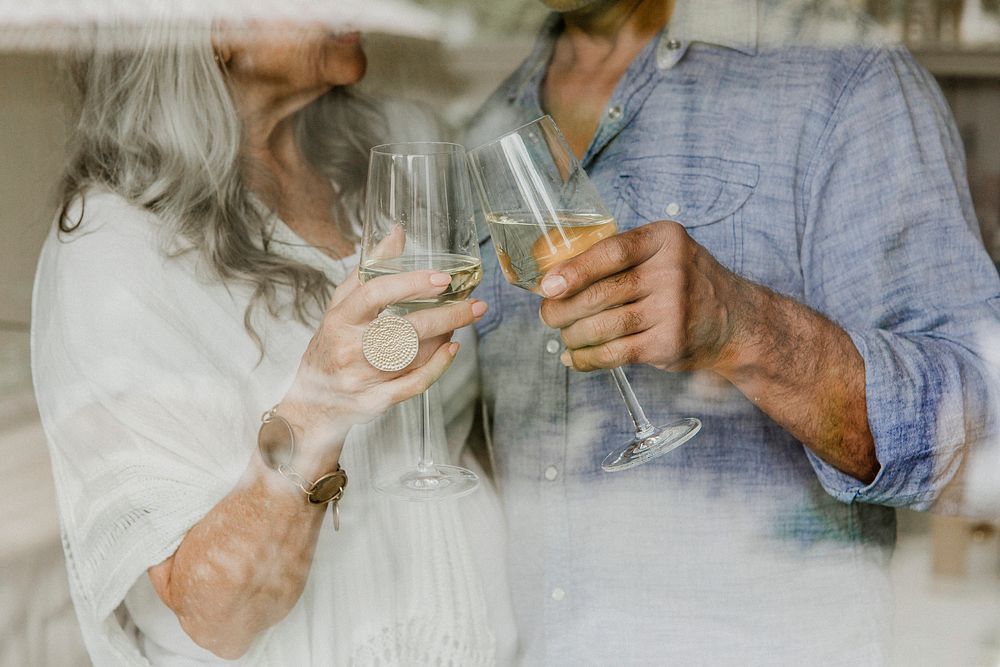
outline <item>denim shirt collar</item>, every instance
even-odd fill
[[[758,40],[758,0],[677,0],[672,14],[668,31],[660,40],[661,47],[671,39],[687,44],[697,42],[729,48],[750,55],[756,55]]]

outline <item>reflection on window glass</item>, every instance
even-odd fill
[[[20,29],[0,26],[1,186],[0,416],[18,415],[0,428],[0,489],[14,490],[0,515],[0,562],[15,564],[1,582],[0,642],[18,664],[72,665],[85,663],[81,630],[98,664],[204,662],[241,655],[264,664],[528,664],[745,664],[1000,665],[1000,287],[992,268],[1000,261],[1000,0],[399,0],[371,35],[265,22],[251,30],[145,22],[133,32],[95,30],[97,48],[70,62],[65,35],[9,49]],[[414,492],[443,487],[430,462],[479,475],[479,490],[453,503],[399,504],[377,493],[387,478]],[[429,281],[401,271],[403,265],[442,270],[457,309],[445,320]],[[654,429],[688,417],[680,446],[654,458]],[[405,141],[462,143],[469,150],[421,142],[420,156],[387,148],[370,171],[371,146]],[[589,23],[587,12],[554,16],[550,9],[584,5],[613,22]],[[62,236],[43,242],[62,203],[69,213]],[[41,252],[36,322],[28,322],[35,265]],[[629,468],[605,473],[604,456],[621,449]],[[397,382],[438,360],[426,383]],[[411,365],[396,371],[384,361],[402,349]],[[71,639],[54,649],[32,629]],[[31,353],[42,420],[33,413]],[[31,351],[29,326],[48,335]]]

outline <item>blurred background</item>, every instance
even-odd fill
[[[44,438],[35,410],[28,359],[31,288],[37,254],[52,219],[54,190],[61,167],[67,120],[54,53],[40,44],[13,47],[0,41],[0,492],[0,667],[87,665],[69,598]],[[899,543],[893,566],[898,601],[894,627],[897,665],[982,665],[1000,667],[1000,523],[900,513]],[[895,38],[906,43],[937,80],[950,103],[965,144],[970,184],[985,242],[995,261],[1000,261],[1000,0],[850,0],[852,8],[870,13]],[[370,66],[364,86],[372,92],[412,98],[429,104],[457,129],[528,52],[545,11],[536,0],[429,0],[413,3],[435,12],[441,27],[423,37],[374,34],[367,37]]]

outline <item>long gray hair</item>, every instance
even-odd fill
[[[89,32],[90,46],[68,59],[68,71],[76,91],[78,118],[60,188],[60,232],[72,233],[84,219],[70,220],[67,214],[72,204],[93,188],[110,190],[135,205],[155,213],[163,221],[175,252],[199,251],[221,280],[247,282],[255,291],[243,319],[249,335],[261,344],[252,324],[253,308],[263,305],[275,316],[281,309],[277,287],[290,287],[294,293],[293,314],[305,323],[322,313],[332,288],[322,271],[268,252],[269,213],[260,207],[274,202],[251,194],[244,181],[249,166],[240,159],[244,131],[212,48],[210,27],[162,24],[130,31],[98,29]],[[369,148],[385,130],[380,110],[368,97],[345,88],[336,88],[297,114],[296,137],[310,162],[336,184],[339,210],[334,215],[345,237],[356,239],[357,210],[343,202],[360,202]]]

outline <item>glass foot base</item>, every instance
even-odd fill
[[[637,438],[623,447],[608,454],[602,463],[602,469],[607,472],[616,472],[628,469],[645,463],[682,445],[699,432],[702,426],[701,422],[696,418],[685,418],[660,427],[656,427],[652,433],[643,438]]]
[[[462,467],[436,464],[426,469],[413,468],[394,472],[375,480],[374,487],[378,492],[396,499],[419,502],[457,498],[467,495],[478,488],[480,478],[473,472]]]

